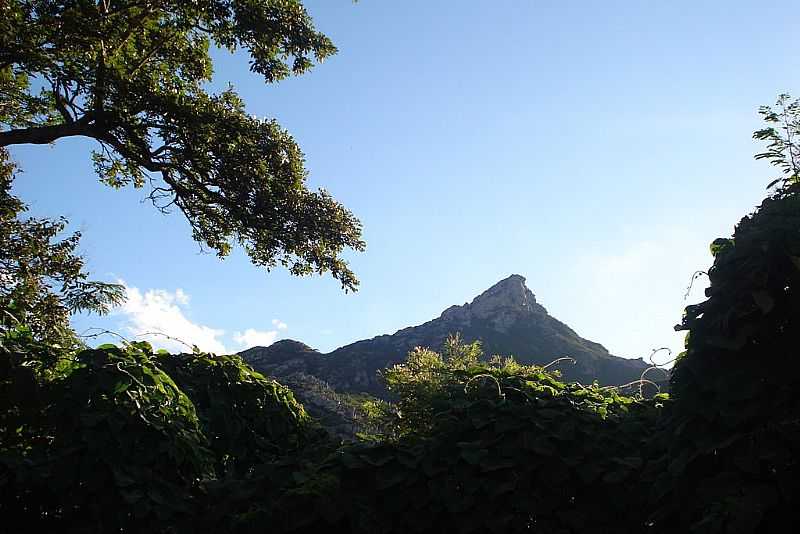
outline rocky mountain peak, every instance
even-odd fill
[[[526,280],[522,275],[513,274],[498,282],[475,298],[472,302],[461,306],[451,306],[442,313],[441,319],[456,325],[465,325],[470,323],[474,320],[485,321],[492,325],[495,329],[502,332],[506,331],[521,317],[536,313],[546,314],[546,310],[536,302],[535,294],[525,285]]]
[[[513,274],[505,279],[500,281],[479,295],[471,302],[470,306],[473,316],[480,318],[489,318],[501,310],[516,309],[522,312],[527,311],[532,311],[537,303],[534,295],[525,284],[526,279],[522,276],[517,274]]]
[[[283,340],[268,347],[255,347],[240,354],[260,372],[289,381],[301,376],[303,384],[309,385],[308,376],[315,377],[321,384],[346,392],[364,392],[383,397],[386,391],[377,374],[380,370],[403,361],[410,350],[418,346],[439,350],[449,335],[459,333],[465,342],[481,341],[486,355],[513,355],[519,363],[545,365],[560,357],[569,356],[577,360],[574,365],[564,367],[565,379],[589,383],[596,379],[603,384],[622,384],[638,379],[647,365],[640,360],[627,360],[611,355],[602,345],[582,338],[568,326],[548,314],[544,307],[539,304],[522,275],[514,274],[494,284],[467,304],[451,306],[435,319],[399,330],[394,335],[384,335],[352,343],[324,355],[297,341]],[[306,391],[300,398],[313,404],[313,392]],[[314,384],[305,388],[319,389]]]

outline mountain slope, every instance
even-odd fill
[[[575,365],[564,362],[558,366],[566,380],[588,383],[596,379],[602,384],[621,384],[637,380],[647,365],[641,360],[630,360],[611,355],[602,345],[582,338],[569,327],[548,314],[525,284],[525,279],[519,275],[512,275],[488,289],[469,303],[448,308],[437,318],[420,325],[403,329],[391,335],[384,335],[346,345],[328,354],[322,354],[299,342],[288,340],[280,341],[269,347],[255,347],[240,354],[259,371],[280,378],[299,373],[314,376],[327,382],[338,391],[364,392],[382,396],[386,393],[376,376],[379,370],[404,360],[407,352],[418,345],[438,349],[449,334],[460,333],[465,341],[481,340],[486,354],[512,355],[521,363],[547,364],[560,357],[573,357],[576,361]]]

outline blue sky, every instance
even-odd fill
[[[15,147],[12,152],[24,171],[14,187],[36,215],[66,215],[83,236],[82,251],[95,278],[124,280],[131,290],[129,304],[109,317],[77,317],[76,328],[104,327],[128,336],[157,328],[210,350],[234,350],[284,337],[299,339],[323,351],[431,319],[451,304],[462,304],[510,273],[522,274],[539,301],[555,316],[622,357],[642,357],[660,345],[680,349],[682,336],[671,331],[686,304],[702,298],[702,283],[686,301],[683,294],[693,272],[709,267],[708,242],[731,233],[735,223],[761,201],[774,170],[751,157],[760,148],[749,137],[759,125],[756,109],[784,92],[800,93],[795,49],[798,26],[793,2],[646,2],[440,1],[316,0],[305,2],[316,23],[339,46],[339,54],[302,77],[269,86],[248,72],[246,55],[216,54],[215,87],[236,86],[252,114],[276,118],[295,136],[306,154],[311,187],[325,187],[363,220],[367,252],[347,255],[362,284],[358,294],[345,294],[331,277],[294,278],[279,269],[269,273],[250,265],[241,251],[224,261],[199,252],[181,215],[162,216],[143,200],[143,190],[114,191],[99,184],[90,167],[90,141],[69,139],[50,147]]]

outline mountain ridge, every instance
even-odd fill
[[[257,370],[280,379],[287,379],[294,375],[310,375],[329,384],[339,392],[364,393],[385,397],[387,393],[377,377],[380,370],[404,360],[407,352],[420,345],[437,351],[449,335],[459,333],[465,342],[482,341],[486,355],[513,355],[519,363],[545,365],[561,357],[574,357],[574,365],[564,363],[558,366],[567,380],[591,383],[594,379],[604,385],[617,385],[637,380],[648,365],[642,359],[625,359],[612,354],[601,344],[581,337],[571,328],[550,315],[527,286],[524,276],[513,274],[496,283],[469,302],[448,307],[437,317],[419,325],[402,328],[393,334],[385,334],[347,344],[328,353],[322,353],[299,341],[281,340],[267,347],[254,347],[241,352],[241,356]]]

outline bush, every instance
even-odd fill
[[[664,408],[666,396],[645,400],[620,396],[615,389],[560,383],[558,377],[537,366],[521,366],[510,360],[480,363],[479,347],[452,344],[447,358],[423,349],[412,351],[407,362],[384,373],[388,383],[397,395],[397,438],[382,443],[345,445],[323,461],[295,473],[275,495],[249,501],[237,517],[234,532],[262,532],[268,523],[271,532],[317,532],[323,529],[357,533],[492,532],[641,532],[647,520],[646,492],[642,490],[642,477],[651,446],[651,431]],[[253,479],[252,483],[267,486],[267,480]]]
[[[213,473],[213,461],[191,401],[150,358],[148,344],[136,343],[122,349],[109,345],[77,353],[71,373],[39,387],[43,410],[36,418],[28,418],[24,431],[27,439],[10,447],[3,446],[0,510],[7,524],[25,525],[29,531],[96,532],[152,530],[161,531],[191,516],[191,490]]]
[[[681,327],[689,330],[687,348],[676,363],[672,379],[676,410],[660,436],[669,446],[668,453],[652,467],[658,474],[654,520],[667,532],[694,529],[699,532],[770,532],[794,521],[794,513],[800,501],[800,428],[798,391],[800,387],[800,363],[795,352],[800,340],[800,195],[795,187],[764,201],[757,212],[741,220],[732,239],[719,239],[711,246],[716,258],[709,272],[710,284],[705,302],[688,308]]]
[[[197,410],[201,426],[215,458],[217,476],[244,475],[254,466],[275,457],[294,453],[310,441],[320,437],[320,430],[307,415],[302,405],[296,401],[291,390],[253,370],[237,356],[219,356],[211,354],[187,354],[173,355],[161,353],[156,356],[156,361],[189,397]]]
[[[153,353],[148,343],[131,343],[122,348],[108,345],[74,354],[62,351],[51,357],[47,346],[35,340],[28,329],[21,327],[6,331],[0,341],[0,396],[2,402],[0,460],[0,510],[8,524],[26,525],[29,531],[81,532],[207,530],[208,524],[196,521],[203,509],[214,506],[203,495],[229,491],[260,465],[260,472],[278,473],[274,467],[289,456],[300,458],[305,447],[329,451],[333,443],[305,412],[288,389],[254,371],[237,356]],[[37,361],[60,361],[60,373],[37,371]]]

